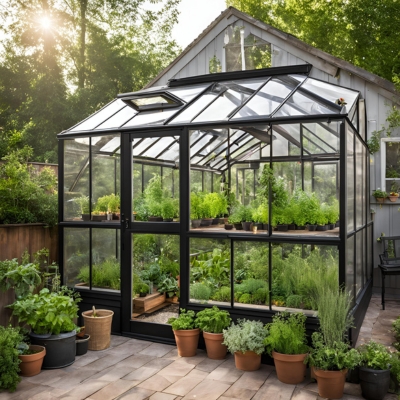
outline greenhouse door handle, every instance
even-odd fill
[[[124,214],[121,214],[121,226],[122,230],[129,229],[129,219],[127,218],[125,218]]]

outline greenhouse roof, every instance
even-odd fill
[[[325,117],[353,115],[359,94],[357,91],[331,84],[309,77],[312,65],[306,64],[293,66],[213,74],[170,80],[167,86],[151,88],[132,93],[119,94],[117,98],[83,121],[59,135],[97,134],[109,131],[132,131],[146,127],[219,124],[225,124],[260,121],[267,122],[308,119],[310,117]],[[341,97],[347,104],[342,107],[336,103]]]

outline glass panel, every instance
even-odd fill
[[[355,162],[356,168],[356,188],[355,195],[357,207],[356,208],[356,224],[357,228],[362,226],[363,220],[363,215],[365,212],[364,206],[363,199],[364,182],[365,178],[363,175],[363,167],[364,161],[361,142],[356,135],[355,139],[356,151],[356,164]]]
[[[243,242],[234,242],[234,306],[239,308],[243,307],[252,308],[259,310],[269,310],[269,247],[268,243]],[[230,294],[230,288],[224,290]]]
[[[334,103],[340,98],[343,98],[346,103],[346,110],[350,110],[352,106],[358,97],[360,92],[355,91],[339,86],[334,85],[314,79],[308,78],[304,84],[300,88],[305,89],[321,97]]]
[[[338,162],[330,163],[316,163],[316,162],[312,164],[314,168],[313,175],[313,190],[318,197],[321,203],[331,203],[334,199],[338,201],[338,197],[339,189],[337,178],[338,178]]]
[[[221,83],[221,93],[217,100],[215,101],[197,117],[192,121],[195,122],[222,120],[229,116],[235,109],[243,104],[255,90],[257,90],[260,85],[265,82],[265,79],[256,79],[254,80],[247,80]]]
[[[77,221],[86,220],[90,220],[89,199],[89,138],[80,138],[86,140],[85,144],[74,139],[64,141],[64,220],[68,221],[72,220]]]
[[[326,288],[330,288],[333,290],[338,290],[338,281],[339,259],[338,249],[332,246],[328,246],[297,244],[272,244],[272,309],[278,311],[303,311],[306,315],[314,316],[317,309],[317,301],[319,290]]]
[[[355,240],[355,236],[353,235],[347,239],[346,252],[346,290],[351,293],[353,303],[354,303],[355,297],[355,287],[354,266],[354,262]]]
[[[362,167],[362,174],[363,178],[362,183],[363,188],[362,189],[362,198],[361,203],[363,208],[362,217],[362,225],[365,225],[367,221],[366,220],[366,212],[370,210],[367,206],[367,197],[369,198],[367,190],[367,174],[366,176],[367,150],[369,154],[369,152],[363,145],[362,148],[362,157],[361,161]]]
[[[75,127],[70,130],[71,132],[78,131],[90,130],[94,129],[103,122],[109,118],[121,109],[126,105],[122,100],[118,99],[109,104],[99,111],[91,116],[87,119]]]
[[[400,142],[394,141],[392,142],[384,142],[386,149],[386,188],[382,188],[389,193],[390,192],[398,192],[400,183]]]
[[[90,228],[64,228],[64,253],[63,257],[64,261],[64,283],[69,287],[76,287],[82,289],[89,289],[89,281],[82,282],[80,275],[81,270],[87,268],[88,270],[90,263]]]
[[[204,186],[203,190],[204,192],[211,193],[212,191],[212,177],[211,175],[212,173],[208,171],[204,171]]]
[[[365,142],[366,136],[365,138],[366,132],[366,128],[365,130],[366,124],[365,108],[365,104],[364,100],[360,99],[358,104],[359,108],[358,117],[359,115],[359,121],[358,129],[361,136],[364,140]]]
[[[303,143],[305,154],[326,154],[339,153],[339,137],[340,139],[339,123],[337,122],[325,123],[320,122],[314,123],[303,124]]]
[[[128,106],[126,106],[121,110],[108,119],[103,123],[96,128],[97,129],[102,129],[117,128],[124,124],[136,115],[138,113],[132,107]]]
[[[149,105],[162,104],[176,104],[173,100],[165,96],[161,95],[151,95],[153,96],[139,98],[130,100],[130,101],[138,107]]]
[[[209,86],[210,86],[210,82],[205,84],[197,85],[196,86],[184,87],[172,88],[168,88],[168,92],[179,98],[185,102],[187,103],[189,102],[198,95]]]
[[[368,226],[367,229],[367,250],[367,280],[371,279],[372,277],[373,264],[372,253],[372,248],[373,250],[372,243],[372,226]]]
[[[226,303],[230,303],[230,284],[231,280],[230,273],[231,258],[230,247],[230,240],[224,239],[206,239],[190,238],[190,276],[189,299],[190,303],[205,303],[226,305]]]
[[[92,229],[92,289],[103,289],[101,290],[120,292],[120,250],[119,246],[120,240],[120,234],[119,230],[103,229]],[[89,282],[89,267],[85,267],[80,270],[79,277],[82,282]]]
[[[143,125],[159,125],[163,123],[167,119],[179,111],[180,108],[175,108],[173,109],[158,111],[141,112],[132,119],[122,126],[127,127]]]
[[[193,103],[189,107],[184,110],[171,121],[170,120],[170,124],[189,122],[194,118],[218,96],[218,93],[207,92],[207,93],[203,95]]]
[[[300,128],[299,124],[290,124],[286,125],[273,125],[273,138],[272,149],[273,157],[276,157],[292,155],[300,155],[301,152],[300,147]]]
[[[362,241],[363,237],[362,236],[362,232],[358,232],[356,235],[356,298],[358,295],[363,288],[362,281],[362,267],[364,258],[362,248],[363,250]]]
[[[133,252],[132,257],[133,303],[132,310],[132,318],[149,322],[154,322],[166,324],[169,317],[178,317],[179,305],[178,299],[179,293],[180,259],[180,241],[179,236],[174,235],[156,234],[134,234],[132,237]],[[154,310],[158,311],[156,320],[152,314]],[[150,299],[153,305],[150,309],[148,303]]]
[[[202,171],[194,170],[192,169],[190,173],[190,178],[191,192],[196,192],[194,193],[202,192],[203,190],[203,182],[202,184],[203,177],[203,173]]]
[[[134,221],[147,221],[160,222],[164,220],[167,222],[177,221],[179,217],[179,146],[178,137],[174,136],[169,136],[165,137],[150,137],[138,140],[134,143],[133,152],[133,215]],[[170,157],[174,157],[173,162],[168,162]]]
[[[294,89],[295,85],[289,82],[285,82],[277,77],[271,79],[246,105],[235,114],[232,120],[262,116],[269,116],[285,99],[291,92]]]
[[[318,102],[310,95],[301,91],[299,88],[272,117],[289,116],[305,115],[328,114],[338,114],[340,110],[334,110],[323,104]]]
[[[347,126],[347,231],[354,231],[354,198],[355,194],[354,185],[354,134],[349,126]]]
[[[120,188],[116,185],[119,181],[120,167],[120,158],[118,154],[103,153],[101,149],[105,147],[115,138],[119,138],[119,135],[110,135],[102,137],[98,137],[99,140],[94,144],[92,139],[92,201],[93,205],[92,220],[99,221],[106,221],[119,220],[120,208],[120,196],[119,198]]]

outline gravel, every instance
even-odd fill
[[[177,318],[178,316],[179,308],[179,304],[172,304],[168,306],[155,312],[148,316],[144,315],[140,316],[136,319],[144,320],[146,322],[153,322],[157,323],[166,324],[169,318],[173,317]]]

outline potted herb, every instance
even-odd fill
[[[228,203],[226,198],[221,194],[213,192],[214,193],[209,193],[205,195],[204,200],[204,205],[209,211],[209,216],[213,219],[212,224],[214,225],[219,223],[219,216],[223,217],[227,212]]]
[[[253,227],[254,225],[257,229],[258,230],[262,230],[263,228],[263,224],[265,220],[264,210],[264,206],[262,205],[260,205],[260,206],[253,210],[252,217],[253,222],[254,220]],[[265,223],[266,223],[269,221],[267,220]]]
[[[79,206],[79,212],[81,216],[83,221],[89,221],[90,219],[89,199],[89,197],[83,195],[81,196],[72,200]]]
[[[223,330],[224,341],[223,344],[226,345],[229,351],[234,354],[236,368],[245,371],[250,371],[259,370],[261,363],[261,355],[264,350],[265,329],[261,321],[252,321],[244,319],[238,319],[237,324],[233,324],[228,328]]]
[[[201,208],[201,198],[197,194],[192,192],[190,195],[190,215],[192,228],[199,228],[201,224],[202,211]]]
[[[145,297],[149,292],[149,286],[145,283],[141,281],[137,281],[133,286],[133,290],[134,292],[139,294],[140,297]]]
[[[249,205],[245,206],[240,206],[240,210],[239,210],[241,218],[242,224],[243,229],[246,231],[250,231],[253,218],[253,211],[251,206]]]
[[[153,178],[150,179],[144,192],[144,196],[146,205],[150,216],[149,216],[148,220],[153,222],[158,221],[163,221],[162,214],[162,203],[165,196],[162,188],[162,184],[160,175],[154,174]]]
[[[231,209],[231,213],[232,212],[228,219],[229,224],[232,224],[235,228],[237,230],[242,230],[243,228],[242,223],[242,219],[240,211],[240,207],[242,207],[240,205]]]
[[[222,333],[224,329],[228,328],[231,322],[229,312],[221,310],[218,307],[214,306],[211,308],[207,308],[197,313],[196,318],[196,326],[202,330],[206,346],[208,357],[212,359],[224,359],[227,352],[227,346],[222,344],[224,340]]]
[[[368,400],[382,400],[388,391],[390,382],[390,370],[392,357],[386,346],[372,341],[360,346],[358,350],[361,356],[361,361],[359,371],[360,384],[363,397]]]
[[[165,277],[158,285],[158,289],[159,293],[166,293],[167,298],[171,298],[175,297],[179,289],[177,280],[175,278],[171,277]]]
[[[383,203],[386,197],[388,196],[387,192],[380,190],[380,188],[377,189],[373,191],[373,195],[378,202],[379,203]]]
[[[18,357],[21,362],[19,366],[21,376],[29,377],[33,376],[38,375],[41,371],[43,360],[46,354],[46,348],[42,346],[36,345],[29,345],[25,342],[21,342],[17,347],[18,353],[19,353]]]
[[[178,318],[171,318],[167,321],[172,327],[174,334],[178,351],[178,355],[182,357],[190,357],[195,356],[198,344],[200,329],[195,327],[195,312],[191,310],[186,311],[185,309],[181,309],[180,313]]]
[[[323,207],[319,207],[321,208],[316,212],[316,220],[317,226],[316,230],[319,231],[326,231],[327,229],[327,228],[326,224],[328,223],[328,219],[325,212],[324,211]]]
[[[306,360],[312,367],[317,380],[319,396],[327,398],[337,399],[342,398],[347,371],[359,365],[360,360],[360,356],[356,349],[351,349],[346,339],[347,330],[352,326],[352,318],[349,314],[351,303],[351,298],[349,294],[340,289],[336,290],[323,287],[319,289],[317,298],[318,310],[318,317],[321,331],[312,333],[312,348]]]
[[[175,200],[171,198],[167,198],[162,201],[161,208],[161,216],[163,217],[163,221],[166,222],[172,222],[174,217],[177,213],[177,208],[178,208]]]
[[[298,384],[304,380],[306,366],[304,362],[309,349],[307,345],[306,329],[305,326],[306,316],[302,313],[293,313],[284,312],[274,315],[272,323],[266,325],[266,329],[267,335],[264,341],[267,353],[273,357],[278,378],[281,382],[289,384]]]
[[[59,292],[51,292],[46,288],[42,289],[38,294],[30,294],[23,299],[18,300],[9,306],[13,311],[13,316],[17,317],[19,321],[27,323],[32,329],[30,336],[31,343],[46,347],[47,352],[43,364],[43,368],[58,368],[65,367],[72,364],[75,359],[75,326],[74,321],[78,316],[78,305],[80,298],[79,293],[74,293],[66,287],[62,287]]]

